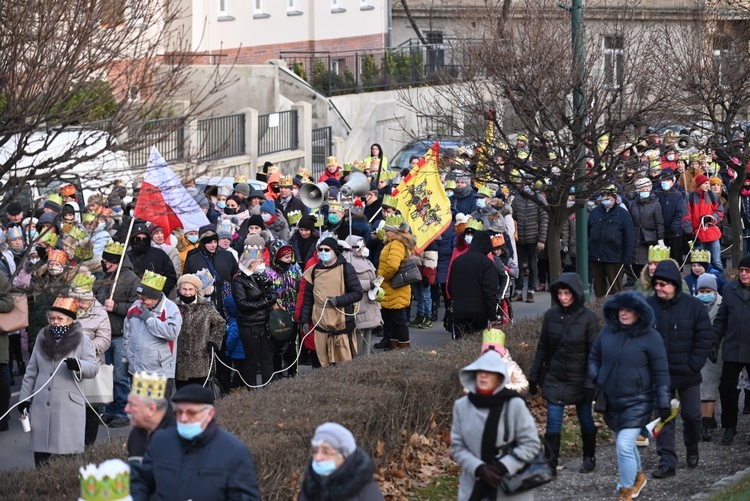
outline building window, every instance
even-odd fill
[[[218,13],[219,17],[224,17],[229,15],[228,12],[228,4],[229,0],[218,0]]]
[[[429,73],[443,68],[445,64],[444,35],[442,31],[425,31],[425,37],[429,45],[426,53],[427,59],[425,67],[426,72]]]
[[[263,0],[253,0],[253,19],[263,19],[268,18],[271,16],[264,12]]]
[[[287,0],[287,11],[296,11],[296,0]]]
[[[624,73],[623,70],[624,59],[623,40],[623,36],[603,36],[603,67],[605,84],[612,89],[618,89],[622,86]]]
[[[339,13],[346,12],[346,10],[342,5],[343,0],[331,0],[331,11],[334,13]]]

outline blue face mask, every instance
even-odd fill
[[[610,207],[612,204],[612,200],[610,199],[605,199],[601,201],[601,204],[605,207]]]
[[[314,472],[321,476],[328,476],[332,474],[336,469],[335,461],[333,460],[318,461],[312,460],[312,468]]]
[[[452,197],[454,193],[453,190],[447,190],[446,192],[446,196],[448,197]]]
[[[221,209],[224,209],[226,206],[226,202],[217,202],[217,207]]]
[[[478,198],[477,197],[476,202],[478,208],[484,208],[486,205],[486,199],[484,198]]]
[[[670,190],[672,186],[671,187],[671,182],[661,182],[661,188],[666,191]]]
[[[320,261],[326,263],[330,261],[332,257],[332,253],[328,251],[318,251],[318,257]]]
[[[710,303],[714,300],[715,296],[713,293],[698,293],[697,296],[698,299],[705,303]]]
[[[473,235],[466,235],[465,238],[465,242],[470,245],[473,239]]]
[[[177,426],[176,426],[178,434],[183,438],[189,440],[193,439],[202,433],[201,422],[189,423],[185,423],[177,422]]]
[[[38,238],[39,234],[36,230],[31,230],[29,233],[29,242],[33,242],[34,241]]]
[[[640,198],[645,199],[649,198],[649,197],[651,193],[649,192],[642,192],[644,191],[640,192],[639,193]]]
[[[328,221],[332,224],[337,224],[340,222],[340,218],[338,214],[333,213],[328,215]]]
[[[194,244],[195,243],[198,241],[199,237],[198,235],[189,235],[185,237],[189,242]]]

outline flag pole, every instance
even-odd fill
[[[132,215],[125,241],[125,248],[120,258],[119,264],[117,269],[110,293],[109,299],[112,300],[115,293],[116,288],[119,277],[123,264],[126,253],[128,243],[130,240],[132,230],[136,219],[135,215]]]

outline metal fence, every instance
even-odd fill
[[[285,60],[289,68],[318,91],[327,96],[366,91],[384,90],[416,85],[448,83],[462,80],[465,76],[460,63],[463,51],[460,44],[452,45],[449,40],[444,43],[386,48],[312,52],[298,51],[280,52],[280,58]]]
[[[455,124],[453,115],[428,115],[418,114],[417,117],[419,128],[419,136],[426,136],[431,135],[438,136],[454,136],[454,124]]]
[[[205,161],[221,159],[245,154],[245,113],[198,120],[198,130],[200,139],[199,154],[199,161]]]
[[[312,180],[316,181],[325,169],[327,158],[332,155],[332,126],[318,128],[312,129]]]
[[[258,156],[289,150],[296,150],[298,147],[298,119],[297,110],[289,110],[289,111],[267,114],[258,116]]]
[[[148,145],[141,148],[128,152],[128,160],[131,166],[138,167],[147,165],[152,146],[156,146],[163,157],[166,161],[178,161],[185,158],[185,142],[184,119],[180,116],[171,118],[152,120],[129,125],[127,129],[128,138],[137,138],[137,142]]]

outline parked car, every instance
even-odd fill
[[[389,169],[398,171],[409,166],[409,160],[412,156],[423,157],[436,141],[440,143],[440,151],[441,157],[447,153],[455,157],[459,155],[459,150],[464,148],[471,149],[474,143],[469,139],[465,138],[449,137],[423,137],[425,138],[416,139],[407,144],[402,148],[391,158],[389,158]]]

